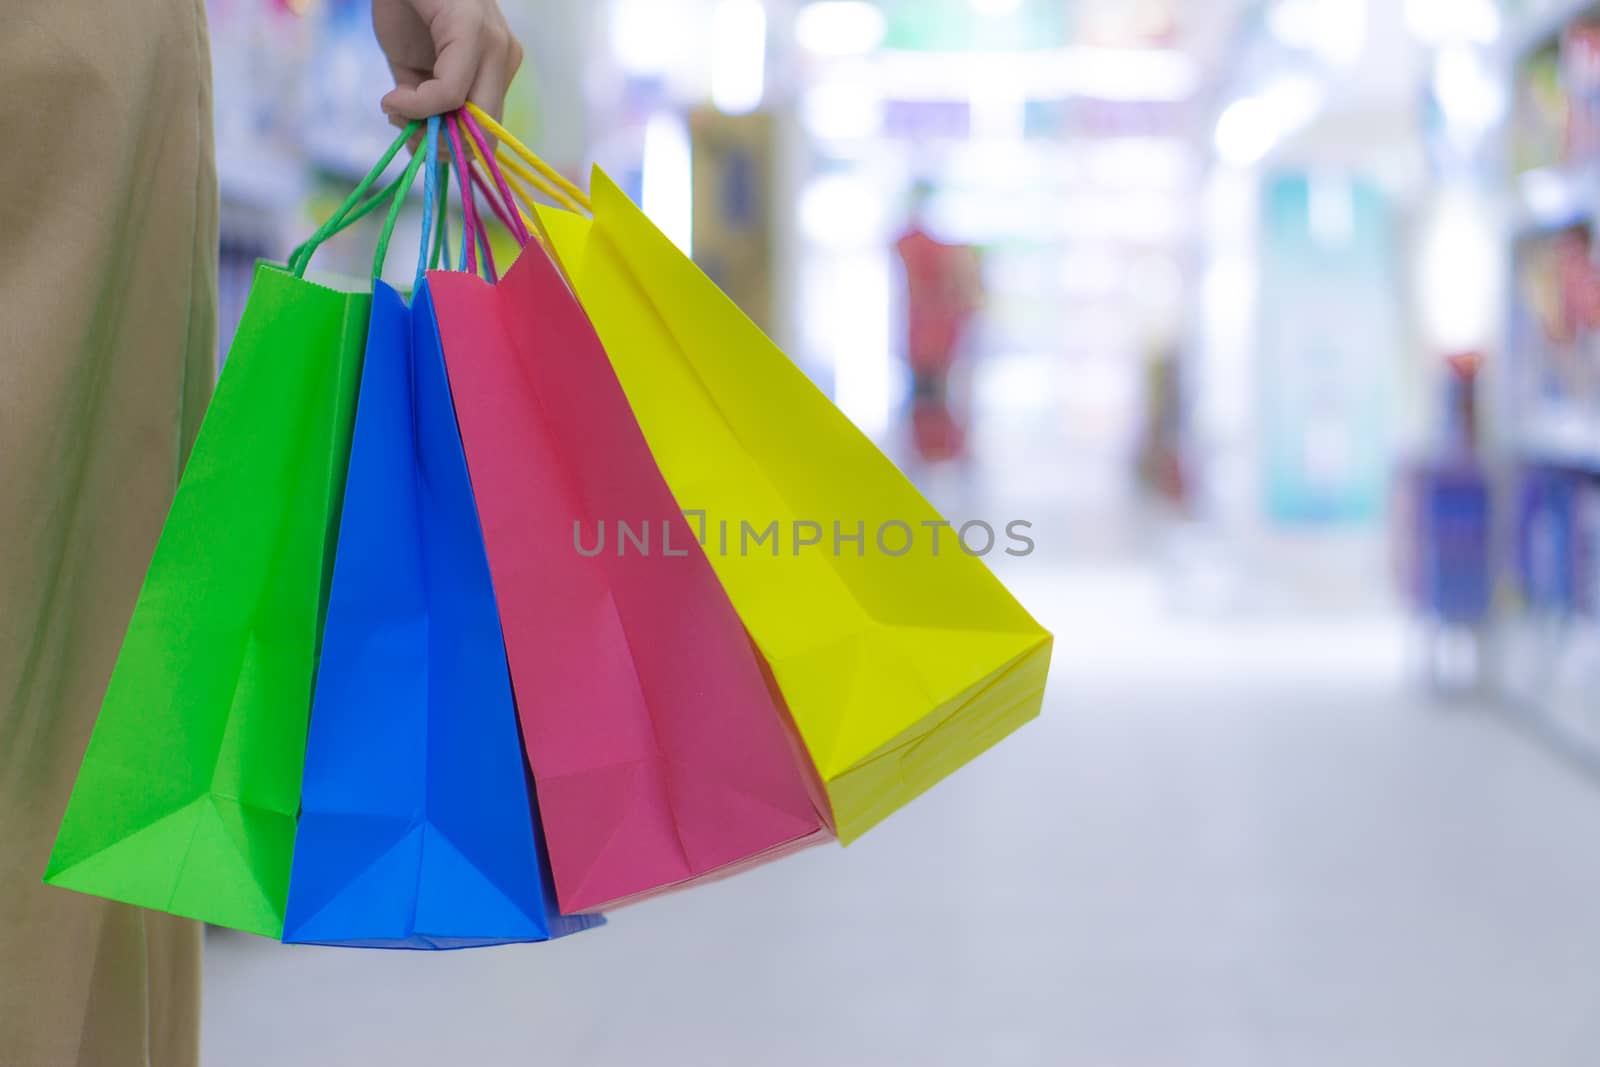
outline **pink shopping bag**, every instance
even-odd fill
[[[431,272],[428,279],[501,615],[513,683],[560,906],[567,913],[595,910],[740,869],[831,837],[819,786],[775,685],[656,465],[596,334],[556,266],[523,229],[524,254],[494,285],[466,272]],[[461,130],[452,128],[452,150],[461,159]],[[521,229],[515,206],[505,214]]]

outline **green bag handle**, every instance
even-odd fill
[[[399,182],[399,187],[390,201],[390,207],[375,252],[372,273],[374,279],[381,277],[389,248],[398,219],[418,173],[426,162],[429,167],[428,187],[433,185],[437,159],[438,124],[436,119],[429,119],[426,151],[414,154]],[[432,227],[433,196],[430,188],[429,195],[425,197],[422,231],[422,246],[420,250],[415,285],[420,284],[427,259]]]
[[[440,159],[437,146],[439,118],[429,119],[427,170],[423,230],[425,237],[413,290],[421,284],[424,269],[438,269],[442,261],[448,265],[452,258],[447,206],[450,188],[453,153]],[[289,263],[299,277],[307,267],[311,255],[321,243],[350,228],[382,206],[389,203],[391,210],[385,225],[383,244],[385,250],[398,215],[397,206],[403,204],[406,195],[414,185],[414,172],[403,173],[380,191],[357,205],[363,189],[359,186],[315,235],[293,251]],[[416,123],[412,123],[369,174],[364,184],[370,186],[398,153],[398,146],[410,138]],[[381,262],[384,252],[379,251],[373,276],[381,273]]]
[[[295,249],[287,263],[297,276],[302,276],[309,263],[310,256],[323,241],[344,231],[387,203],[397,190],[404,176],[395,179],[376,194],[349,212],[344,213],[342,217],[336,216],[338,224],[326,234],[310,239]]]
[[[412,120],[389,147],[378,162],[349,195],[337,211],[303,244],[297,248],[291,256],[288,265],[296,277],[303,277],[313,254],[326,240],[357,222],[381,205],[390,202],[406,179],[402,176],[363,204],[362,199],[382,175],[394,158],[420,127],[420,123]]]

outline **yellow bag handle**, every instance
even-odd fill
[[[530,150],[500,124],[470,100],[465,107],[476,121],[503,146],[510,149],[515,157],[509,157],[497,150],[496,159],[504,168],[564,207],[578,213],[593,213],[589,197],[576,185]],[[527,196],[527,190],[518,186],[514,190],[531,204],[532,198]]]
[[[515,155],[508,155],[497,151],[495,158],[513,191],[527,204],[535,203],[534,197],[522,183],[525,182],[562,207],[579,214],[587,213],[587,205],[582,205],[525,167]]]
[[[587,202],[582,206],[567,194],[524,166],[515,155],[508,155],[497,150],[494,161],[495,167],[511,189],[524,205],[532,206],[538,201],[521,182],[525,182],[565,209],[581,214],[585,212]],[[476,138],[470,138],[473,152],[482,170],[491,171],[489,161],[485,158]],[[524,212],[524,221],[532,223]]]

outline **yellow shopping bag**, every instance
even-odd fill
[[[538,205],[536,218],[602,341],[677,503],[700,523],[706,552],[734,605],[768,661],[827,791],[841,840],[847,844],[1039,713],[1053,641],[884,455],[597,167],[592,182],[592,217]],[[501,138],[532,164],[539,162],[507,136]]]

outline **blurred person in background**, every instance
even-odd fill
[[[929,463],[958,459],[966,455],[966,434],[959,413],[966,409],[965,398],[954,396],[957,363],[970,323],[982,305],[982,289],[976,251],[969,246],[944,243],[930,233],[925,216],[934,192],[931,182],[919,181],[912,187],[907,226],[894,245],[903,267],[906,285],[906,351],[912,379],[911,418],[912,443],[918,458]]]
[[[1189,493],[1188,474],[1182,449],[1184,437],[1181,371],[1181,355],[1171,343],[1164,342],[1151,345],[1144,360],[1143,409],[1135,463],[1137,480],[1151,497],[1178,512],[1184,507]]]
[[[203,0],[125,0],[111,5],[20,0],[0,14],[8,55],[0,79],[13,155],[0,177],[0,876],[0,1063],[22,1067],[180,1067],[198,1062],[201,931],[196,923],[43,886],[41,876],[136,597],[213,385],[218,219],[207,29]],[[397,124],[454,109],[470,99],[497,115],[523,54],[494,0],[372,0],[374,28],[396,80],[381,107]]]

